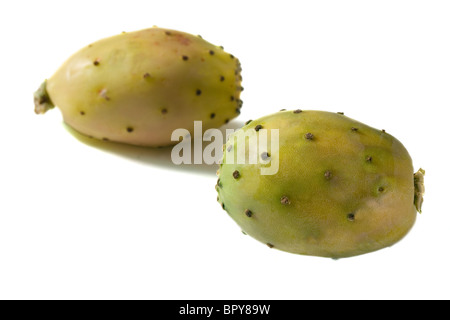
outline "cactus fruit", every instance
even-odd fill
[[[222,47],[213,45],[200,37],[178,31],[154,27],[149,29],[121,34],[98,41],[85,47],[68,59],[53,76],[44,82],[34,96],[36,113],[44,113],[56,105],[61,111],[65,122],[79,132],[94,138],[144,146],[162,146],[176,144],[171,139],[172,132],[179,127],[193,132],[194,120],[203,121],[203,129],[219,127],[239,114],[242,103],[239,96],[242,90],[239,60],[232,55],[225,52]]]
[[[224,155],[218,171],[218,200],[222,207],[241,228],[243,232],[264,243],[268,246],[292,253],[335,258],[349,257],[374,251],[394,244],[406,235],[415,222],[417,211],[421,212],[424,172],[422,168],[414,175],[412,161],[406,149],[399,141],[384,130],[375,129],[339,113],[295,110],[283,111],[249,122],[230,136],[224,148]],[[273,129],[278,129],[279,139],[278,146],[268,144],[257,151],[258,159],[256,164],[248,164],[250,145],[256,141],[251,139],[252,135],[260,136],[265,128],[266,135],[273,135]],[[262,175],[260,169],[267,167],[271,162],[278,163],[278,173]],[[248,138],[247,148],[239,148],[238,140]],[[246,157],[246,163],[239,163],[235,158],[240,155]]]

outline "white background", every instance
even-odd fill
[[[5,299],[434,299],[450,299],[450,238],[448,134],[450,95],[450,1],[233,1],[42,1],[3,1],[0,5],[1,58],[0,171],[0,298]],[[58,109],[35,116],[32,94],[46,77],[50,77],[71,54],[91,42],[125,31],[140,30],[154,25],[199,34],[239,58],[243,68],[244,104],[241,116],[233,122],[235,126],[283,108],[295,108],[345,112],[349,116],[377,128],[383,128],[403,142],[413,158],[415,169],[426,168],[426,192],[423,210],[411,232],[393,247],[357,257],[338,260],[295,255],[271,249],[243,234],[215,200],[216,166],[176,167],[170,163],[170,151],[130,147],[108,143],[94,143],[72,133],[64,126]]]

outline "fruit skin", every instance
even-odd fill
[[[297,254],[336,258],[350,257],[374,251],[392,245],[405,236],[415,223],[416,209],[420,211],[423,189],[423,170],[414,175],[412,161],[405,147],[395,138],[383,130],[378,130],[338,113],[296,110],[279,112],[248,123],[230,137],[224,148],[224,156],[218,172],[219,178],[216,187],[219,203],[241,228],[243,232],[266,244],[270,247]],[[266,158],[268,153],[272,161],[279,160],[279,171],[274,175],[260,175],[260,169],[268,164],[261,161],[256,164],[238,164],[230,155],[242,152],[249,153],[249,148],[237,150],[239,138],[255,130],[258,136],[262,129],[268,129],[269,137],[272,129],[279,129],[279,150],[272,150],[270,144],[263,150],[258,150],[258,154]],[[417,188],[417,181],[422,185]]]
[[[79,132],[94,138],[145,146],[163,146],[178,143],[170,140],[173,130],[183,128],[192,132],[195,120],[203,121],[203,129],[218,127],[239,115],[242,102],[239,97],[242,90],[239,60],[219,47],[211,44],[200,37],[179,31],[154,27],[134,32],[124,33],[98,41],[85,47],[68,59],[51,78],[45,81],[35,94],[35,113],[44,113],[56,105],[61,111],[65,122]]]

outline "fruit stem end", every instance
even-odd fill
[[[46,87],[47,83],[46,79],[34,94],[35,113],[38,114],[43,114],[47,112],[49,110],[54,108],[55,107],[49,96]]]

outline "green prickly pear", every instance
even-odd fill
[[[162,146],[176,144],[171,139],[171,133],[178,128],[184,128],[192,132],[195,120],[203,121],[203,129],[219,127],[239,114],[242,103],[239,96],[242,90],[239,60],[219,47],[211,44],[200,37],[178,31],[154,27],[149,29],[128,33],[124,33],[98,41],[85,47],[68,59],[52,77],[45,81],[35,94],[35,113],[44,113],[56,105],[61,111],[65,122],[78,131],[94,138],[144,146]]]
[[[423,188],[423,169],[414,174],[411,158],[404,146],[395,138],[383,130],[378,130],[338,113],[296,110],[279,112],[250,122],[230,136],[224,148],[224,155],[218,173],[219,178],[216,187],[220,204],[245,233],[272,247],[292,253],[337,258],[354,256],[374,251],[394,244],[406,235],[415,222],[417,211],[421,211]],[[258,160],[256,164],[249,164],[251,145],[259,141],[250,139],[252,135],[259,138],[266,128],[266,135],[273,136],[277,128],[278,145],[264,145],[257,150]],[[272,162],[277,164],[277,173],[261,175],[261,170],[269,167]],[[246,139],[249,147],[243,149],[238,142]],[[236,162],[236,155],[246,159],[245,163]]]

